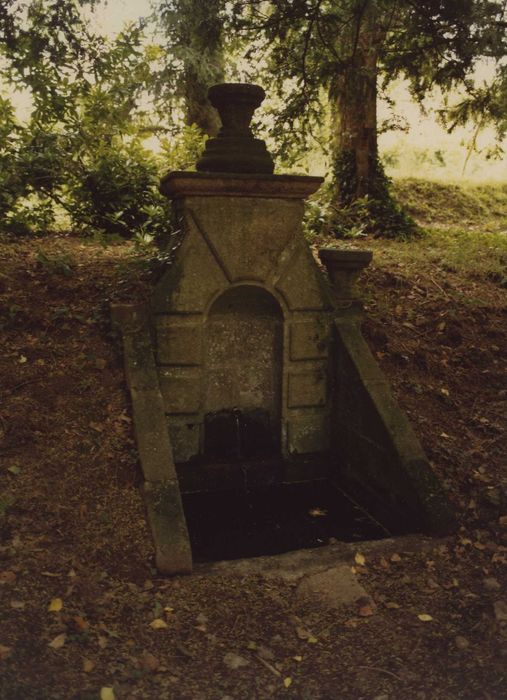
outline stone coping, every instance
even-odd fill
[[[368,266],[372,259],[373,255],[372,251],[355,249],[345,249],[323,248],[318,251],[320,259],[325,266],[336,270],[343,269],[349,269],[360,270]]]
[[[161,180],[160,189],[161,193],[172,199],[191,196],[228,196],[274,198],[289,199],[304,199],[316,192],[324,180],[320,177],[309,176],[231,173],[175,171],[171,171]]]

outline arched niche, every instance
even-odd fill
[[[207,316],[205,328],[204,393],[204,453],[208,458],[230,460],[258,458],[280,453],[283,338],[283,313],[277,300],[261,286],[243,285],[230,288],[215,300]]]

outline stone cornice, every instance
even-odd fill
[[[169,198],[174,199],[192,196],[223,196],[290,199],[305,199],[317,191],[323,181],[322,177],[286,175],[246,174],[224,173],[213,173],[178,171],[171,171],[161,180],[160,191]]]

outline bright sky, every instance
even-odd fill
[[[93,14],[93,24],[99,30],[107,34],[114,35],[120,31],[126,22],[138,20],[138,18],[147,16],[151,13],[150,0],[107,0],[107,4],[102,5],[95,10]]]

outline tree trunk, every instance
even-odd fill
[[[223,81],[224,77],[224,64],[222,42],[222,25],[219,13],[221,4],[220,0],[182,0],[180,9],[183,13],[182,22],[184,26],[183,33],[186,37],[186,43],[189,50],[184,69],[185,119],[187,125],[196,125],[209,136],[216,136],[221,125],[218,114],[207,99],[207,92],[210,86]]]
[[[219,116],[216,110],[212,107],[207,98],[207,91],[212,85],[223,81],[223,73],[217,71],[216,78],[208,80],[202,80],[195,70],[187,69],[185,72],[185,122],[188,126],[195,125],[203,132],[210,137],[216,136],[220,128],[221,124]]]
[[[334,176],[333,200],[335,204],[343,206],[367,195],[372,196],[378,171],[377,127],[377,44],[380,39],[374,25],[374,17],[371,11],[361,18],[356,46],[351,48],[351,55],[349,63],[341,73],[334,78],[330,87],[329,94],[331,113],[331,153]]]

